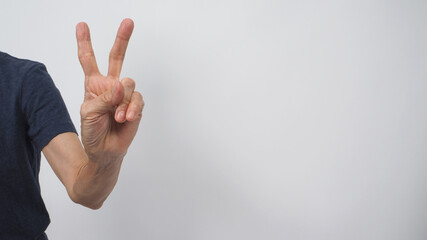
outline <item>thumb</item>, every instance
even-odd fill
[[[104,113],[112,110],[119,104],[120,104],[124,96],[124,93],[122,84],[118,81],[116,81],[111,89],[108,90],[102,94],[93,99],[91,104],[91,108],[93,112]]]

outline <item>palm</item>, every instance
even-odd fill
[[[85,98],[81,108],[82,124],[82,140],[87,152],[95,154],[105,152],[122,154],[126,152],[136,133],[139,124],[143,103],[141,94],[134,92],[134,84],[133,80],[126,78],[119,82],[121,69],[127,45],[133,29],[133,22],[129,19],[125,19],[122,23],[117,34],[117,37],[110,54],[109,69],[108,74],[105,76],[99,72],[94,55],[91,43],[89,29],[85,23],[80,23],[77,27],[76,33],[78,45],[79,59],[85,74]],[[124,112],[124,116],[118,113]]]
[[[119,81],[119,79],[113,79],[112,77],[106,76],[100,74],[99,76],[92,76],[88,77],[86,87],[85,85],[86,91],[85,97],[91,99],[102,94],[113,87],[113,84],[117,81]]]

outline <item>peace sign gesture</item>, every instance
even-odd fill
[[[107,153],[120,156],[124,156],[136,133],[142,116],[142,111],[144,104],[142,96],[139,92],[135,91],[135,82],[129,78],[123,78],[120,82],[120,74],[127,46],[134,27],[134,22],[130,19],[124,19],[121,24],[117,33],[115,42],[110,52],[108,73],[105,77],[99,71],[92,46],[89,29],[86,23],[82,22],[76,26],[76,35],[78,47],[78,56],[85,75],[85,92],[84,101],[81,107],[81,129],[82,141],[86,151],[90,159],[98,159]]]

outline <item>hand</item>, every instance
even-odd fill
[[[81,107],[81,129],[82,141],[90,160],[97,160],[106,156],[124,156],[136,133],[142,116],[142,110],[144,106],[144,102],[141,93],[134,91],[135,83],[131,78],[123,78],[120,82],[120,74],[127,46],[134,27],[134,22],[130,19],[125,19],[122,22],[117,33],[116,39],[109,56],[109,66],[107,76],[102,75],[99,71],[92,47],[89,29],[86,23],[82,22],[76,26],[76,35],[78,46],[78,56],[85,75],[85,92],[84,101]]]

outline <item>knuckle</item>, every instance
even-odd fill
[[[121,61],[123,58],[124,60],[124,54],[119,53],[115,51],[111,51],[113,52],[110,52],[109,56],[110,60]]]
[[[80,108],[80,114],[82,117],[86,117],[89,113],[88,105],[85,103],[83,103]]]
[[[135,98],[138,103],[139,106],[140,104],[141,109],[145,106],[145,102],[141,93],[136,91],[133,93],[135,94]]]
[[[89,58],[95,57],[94,56],[94,52],[92,51],[88,51],[84,52],[79,52],[78,55],[79,59],[82,60]]]
[[[129,104],[127,103],[123,103],[121,104],[117,107],[117,111],[124,110],[128,107]]]
[[[140,99],[142,100],[143,98],[142,94],[140,92],[136,91],[135,90],[133,94],[135,95],[135,98]]]
[[[100,96],[100,100],[105,103],[108,104],[111,102],[111,98],[110,94],[106,93],[108,94],[103,94]]]
[[[123,84],[125,88],[134,89],[135,87],[135,81],[133,79],[129,78],[125,78],[122,80],[122,84]]]

